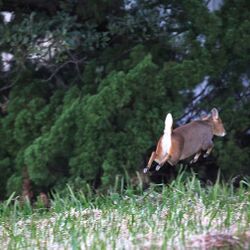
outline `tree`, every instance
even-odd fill
[[[166,113],[172,112],[176,125],[189,121],[215,106],[220,110],[228,135],[225,139],[216,140],[213,155],[210,159],[210,164],[220,167],[223,175],[228,178],[237,174],[249,175],[249,143],[245,140],[249,135],[249,31],[249,27],[247,1],[225,1],[219,10],[213,12],[209,11],[204,2],[199,0],[185,1],[137,1],[133,3],[118,1],[92,1],[88,3],[84,1],[27,1],[1,1],[0,6],[2,10],[13,12],[13,21],[0,26],[0,44],[1,52],[7,52],[13,55],[10,71],[2,71],[0,87],[1,102],[0,135],[1,140],[0,153],[1,199],[13,192],[21,192],[23,172],[27,173],[35,192],[46,191],[56,187],[61,189],[67,181],[77,188],[84,188],[85,184],[106,188],[114,183],[114,176],[137,171],[145,151],[155,143],[161,134]],[[200,161],[200,168],[207,163]]]

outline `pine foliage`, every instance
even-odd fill
[[[248,1],[244,0],[236,1],[225,0],[219,10],[210,11],[203,0],[183,1],[90,1],[86,3],[66,0],[44,4],[40,1],[33,2],[0,1],[0,8],[14,13],[11,22],[0,25],[0,51],[10,53],[14,56],[10,63],[10,70],[4,70],[4,61],[1,62],[0,91],[1,113],[0,120],[0,199],[13,192],[21,193],[23,170],[27,168],[35,192],[63,187],[67,182],[78,188],[83,188],[88,184],[94,187],[107,188],[115,183],[115,176],[135,173],[139,168],[146,150],[154,145],[162,132],[166,113],[172,112],[176,125],[196,118],[215,107],[219,109],[228,134],[224,139],[215,139],[215,147],[211,164],[218,166],[227,179],[235,175],[249,175],[250,149],[249,139],[250,135],[249,69],[250,55],[249,31],[250,27]]]

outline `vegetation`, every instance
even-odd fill
[[[199,0],[181,1],[164,0],[150,1],[79,1],[4,1],[0,2],[0,10],[12,12],[12,21],[5,23],[3,14],[0,27],[0,51],[12,55],[8,68],[1,59],[0,90],[1,111],[0,118],[0,198],[5,199],[14,192],[18,195],[23,192],[31,198],[40,193],[55,189],[64,189],[66,182],[76,190],[88,191],[88,187],[107,190],[116,183],[114,176],[124,176],[126,172],[134,175],[141,165],[146,150],[155,144],[163,128],[163,123],[166,113],[172,112],[176,126],[196,117],[216,106],[219,110],[228,134],[225,139],[217,139],[211,159],[198,163],[198,167],[206,178],[210,178],[210,168],[221,169],[222,176],[229,178],[238,175],[249,176],[250,149],[249,130],[250,119],[249,84],[249,70],[250,54],[249,31],[250,27],[248,1],[244,0],[235,1],[225,0],[220,9],[211,12],[206,5],[206,1]]]
[[[136,191],[128,187],[126,191],[119,185],[110,190],[108,195],[93,194],[90,188],[88,193],[79,192],[75,194],[68,185],[68,191],[63,194],[54,194],[50,210],[45,209],[38,200],[35,208],[31,207],[29,203],[20,204],[13,196],[0,205],[0,245],[6,249],[118,249],[242,249],[249,249],[250,243],[250,215],[249,211],[250,199],[249,191],[241,187],[236,190],[231,187],[217,183],[205,189],[200,187],[200,182],[194,177],[185,180],[183,173],[169,186],[156,186],[144,191],[138,187]]]

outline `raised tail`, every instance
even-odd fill
[[[169,134],[170,136],[172,132],[173,120],[171,113],[168,113],[166,117],[165,122],[164,134]]]
[[[169,113],[168,113],[165,120],[165,124],[164,133],[162,139],[162,147],[164,154],[164,155],[169,154],[172,143],[171,139],[172,131],[173,119],[171,114]]]
[[[173,119],[171,114],[170,113],[166,116],[165,123],[164,133],[163,135],[159,141],[157,145],[157,147],[156,151],[152,152],[151,156],[147,165],[148,166],[144,168],[144,173],[147,173],[153,162],[154,161],[155,161],[160,164],[156,167],[156,171],[158,171],[168,158],[167,158],[169,154],[171,147],[172,143],[171,139],[172,131]],[[160,157],[157,162],[156,159],[157,157]],[[164,160],[164,161],[161,165],[162,160]]]

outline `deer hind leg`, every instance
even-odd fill
[[[157,167],[156,168],[157,172],[167,161],[171,166],[175,166],[179,161],[180,160],[183,148],[184,142],[183,138],[180,138],[172,137],[172,145],[169,151],[161,161]]]
[[[147,165],[143,170],[144,173],[147,173],[151,166],[153,162],[156,157],[156,153],[157,152],[153,151]]]
[[[198,159],[201,154],[201,150],[200,152],[196,153],[194,157],[190,162],[190,164],[196,163]]]
[[[171,158],[170,154],[166,154],[166,155],[160,162],[156,167],[156,171],[159,171],[160,169],[166,162],[167,161]],[[170,162],[169,163],[172,165]]]

